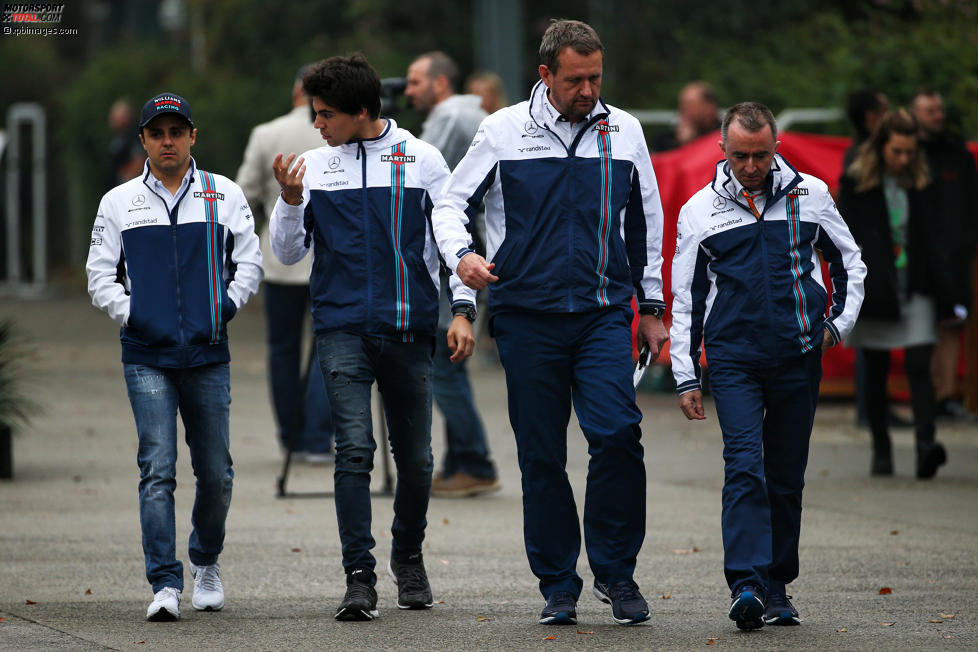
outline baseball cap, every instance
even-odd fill
[[[185,99],[178,95],[171,93],[161,93],[151,99],[143,106],[138,127],[142,129],[157,116],[167,113],[177,114],[183,117],[193,127],[193,121],[189,103]]]

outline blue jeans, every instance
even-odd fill
[[[442,475],[447,478],[459,471],[481,479],[495,479],[496,471],[490,459],[485,431],[474,402],[465,361],[454,363],[450,361],[451,352],[447,345],[446,330],[439,329],[436,339],[433,369],[433,393],[435,401],[444,416],[447,448],[442,462]]]
[[[399,562],[409,562],[419,554],[424,537],[433,463],[430,442],[431,410],[431,369],[434,344],[430,336],[414,342],[403,342],[349,332],[333,331],[316,336],[319,358],[329,397],[335,431],[334,495],[344,568],[348,573],[356,569],[375,569],[375,560],[370,551],[376,544],[371,534],[370,476],[375,448],[371,416],[371,386],[376,379],[382,397],[396,476],[392,533],[392,558]]]
[[[591,570],[597,580],[609,584],[632,578],[645,532],[646,480],[640,423],[642,415],[636,406],[632,377],[630,312],[613,308],[594,312],[557,314],[508,312],[495,315],[493,324],[500,358],[505,370],[510,421],[515,434],[522,477],[525,545],[530,566],[546,599],[557,590],[579,595],[584,584],[576,569],[581,543],[581,530],[574,494],[566,472],[568,422],[572,404],[588,445],[589,457],[583,519],[585,545]]]
[[[310,363],[305,387],[302,387],[301,358],[303,323],[309,312],[309,286],[269,283],[264,283],[264,304],[266,321],[268,354],[267,363],[272,400],[280,444],[284,448],[299,452],[324,453],[331,451],[333,429],[327,395],[315,351]]]
[[[725,577],[733,595],[748,583],[758,586],[766,593],[783,593],[785,585],[797,578],[799,570],[799,545],[804,479],[821,375],[821,348],[769,368],[753,368],[723,361],[710,361],[710,382],[723,439],[724,483],[722,494],[722,531]]]
[[[174,490],[176,486],[177,432],[176,414],[180,411],[196,481],[196,495],[192,513],[192,530],[189,540],[189,558],[194,565],[208,565],[216,563],[223,547],[226,519],[231,499],[233,479],[232,461],[229,451],[229,411],[230,399],[229,366],[226,362],[196,367],[175,369],[124,364],[124,374],[138,434],[137,460],[140,470],[139,497],[142,538],[147,578],[155,592],[167,586],[183,590],[183,567],[175,553]]]

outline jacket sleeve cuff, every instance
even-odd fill
[[[836,345],[840,343],[842,338],[838,330],[835,326],[831,320],[824,321],[825,329],[830,335],[833,341],[833,345]]]
[[[449,267],[453,274],[457,274],[457,267],[460,260],[466,255],[470,253],[475,253],[474,250],[469,247],[462,247],[446,258],[445,263]]]
[[[701,389],[701,382],[697,379],[692,379],[682,383],[677,386],[677,394],[681,396],[682,395],[689,392],[699,390]]]

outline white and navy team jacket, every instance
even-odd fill
[[[384,130],[377,138],[358,140],[336,147],[324,146],[305,153],[302,205],[292,206],[279,199],[269,223],[273,253],[285,264],[294,264],[306,256],[311,243],[314,255],[310,283],[315,333],[343,330],[413,342],[415,335],[434,336],[438,320],[439,272],[441,263],[430,226],[431,209],[439,198],[450,172],[439,151],[388,120]],[[475,306],[475,292],[463,286],[455,274],[449,279],[453,306],[464,302]]]
[[[571,142],[561,136],[560,116],[547,98],[545,85],[541,80],[534,88],[528,101],[500,110],[484,120],[464,158],[455,169],[442,201],[436,205],[433,217],[435,235],[444,258],[454,271],[460,258],[472,250],[467,229],[483,200],[486,208],[487,258],[499,280],[490,286],[489,306],[493,314],[505,311],[585,312],[610,307],[627,307],[635,294],[640,307],[664,307],[661,277],[662,212],[656,179],[640,124],[633,116],[600,101]]]
[[[836,344],[850,333],[862,304],[865,269],[858,249],[824,182],[812,176],[799,174],[783,157],[775,155],[767,182],[762,211],[756,217],[741,194],[742,190],[725,160],[718,163],[713,181],[694,195],[680,210],[672,272],[673,299],[670,356],[679,394],[700,388],[700,347],[703,340],[708,361],[723,361],[748,366],[776,365],[820,347],[826,330]],[[826,319],[828,301],[817,251],[828,263],[833,288],[831,309]]]
[[[176,196],[172,210],[154,189],[148,162],[142,175],[115,188],[103,195],[94,224],[87,263],[88,289],[94,305],[121,324],[122,362],[169,368],[191,367],[231,360],[227,340],[227,323],[257,290],[262,278],[262,261],[251,211],[241,189],[228,178],[198,169],[192,158],[187,180]]]

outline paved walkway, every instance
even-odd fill
[[[0,482],[0,650],[208,649],[219,650],[367,649],[418,650],[523,649],[775,649],[974,649],[978,638],[978,427],[945,427],[938,433],[951,454],[949,463],[930,483],[913,480],[912,434],[907,430],[895,432],[897,476],[889,479],[870,479],[868,434],[855,428],[850,404],[826,404],[818,412],[808,475],[801,551],[802,577],[790,588],[805,621],[802,627],[740,633],[725,616],[728,599],[723,581],[719,523],[722,466],[717,422],[710,404],[706,423],[687,423],[670,395],[640,395],[648,473],[648,527],[636,577],[653,610],[650,623],[630,628],[613,625],[608,609],[587,592],[580,598],[578,627],[546,627],[535,624],[542,602],[522,551],[520,485],[500,369],[476,364],[474,383],[504,487],[498,495],[474,500],[432,500],[424,553],[437,604],[430,612],[403,612],[394,608],[395,586],[384,577],[379,584],[381,618],[371,623],[337,623],[331,616],[344,591],[334,510],[330,499],[275,498],[275,481],[280,468],[266,386],[261,311],[253,302],[232,322],[232,447],[237,475],[223,563],[228,605],[220,613],[196,613],[185,599],[179,623],[146,623],[142,616],[152,594],[144,579],[137,510],[136,439],[119,363],[118,329],[77,291],[59,298],[27,302],[0,297],[0,318],[12,317],[37,340],[32,368],[37,396],[47,409],[15,442],[15,480]],[[185,446],[181,446],[177,496],[178,549],[184,559],[193,483]],[[571,427],[568,471],[582,502],[587,449],[575,422]],[[380,561],[389,556],[391,500],[383,497],[374,500],[374,532]],[[330,468],[297,466],[289,486],[296,491],[330,489]],[[434,445],[437,459],[442,451],[441,422],[436,415]],[[583,557],[579,567],[587,583],[592,579]]]

